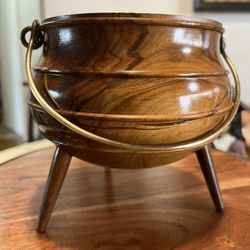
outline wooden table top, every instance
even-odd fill
[[[39,208],[53,152],[53,147],[32,153],[3,164],[0,168],[0,249],[102,249],[106,250],[123,249],[163,250],[168,249],[211,249],[215,250],[232,249],[250,249],[250,163],[226,154],[212,151],[226,207],[223,215],[215,212],[196,159],[194,155],[176,163],[161,167],[144,170],[110,170],[92,165],[74,158],[71,163],[70,168],[46,233],[40,234],[35,231]]]

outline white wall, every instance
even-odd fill
[[[22,84],[25,79],[24,66],[25,50],[22,46],[20,40],[20,33],[22,28],[31,24],[32,21],[36,18],[40,18],[40,5],[39,0],[0,0],[0,38],[1,36],[0,45],[0,71],[2,88],[3,110],[3,121],[5,125],[11,129],[17,134],[26,140],[27,134],[27,106],[26,99],[28,95],[28,89],[23,86]]]
[[[23,107],[22,103],[23,89],[21,85],[20,78],[21,74],[19,44],[19,36],[17,26],[18,21],[17,10],[17,6],[16,1],[12,0],[0,0],[0,30],[1,38],[0,49],[1,81],[2,87],[3,109],[4,115],[3,117],[5,125],[6,125],[20,135],[23,133],[22,129],[24,126]]]
[[[49,17],[58,15],[89,12],[144,12],[155,13],[178,14],[195,15],[215,19],[222,22],[226,30],[225,35],[227,46],[227,50],[238,71],[241,80],[242,88],[242,100],[249,104],[250,104],[250,13],[193,13],[193,0],[104,0],[43,0],[44,8],[44,16]]]
[[[189,4],[190,0],[104,0],[70,0],[72,1],[64,0],[43,0],[45,4],[44,12],[47,17],[52,16],[65,14],[69,14],[85,12],[138,12],[171,13],[184,13],[192,9],[192,5],[189,9]]]

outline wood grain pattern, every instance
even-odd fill
[[[221,194],[215,169],[212,157],[208,146],[202,148],[196,152],[196,155],[198,160],[205,180],[212,199],[216,209],[219,212],[223,212],[224,208],[224,203]]]
[[[213,212],[211,201],[196,159],[194,155],[169,165],[157,168],[138,170],[121,170],[115,169],[108,171],[104,169],[73,158],[52,219],[47,232],[41,235],[36,233],[35,229],[38,218],[38,213],[46,179],[54,149],[49,149],[27,155],[0,166],[0,198],[0,248],[5,249],[82,249],[86,250],[101,249],[127,249],[159,250],[166,249],[188,250],[199,249],[213,249],[228,250],[232,249],[249,250],[250,242],[249,232],[250,228],[250,162],[222,153],[212,152],[217,169],[226,208],[223,215]]]
[[[74,156],[88,162],[107,167],[128,169],[156,167],[176,161],[196,151],[217,210],[222,210],[222,200],[213,165],[207,150],[199,148],[210,142],[198,143],[200,138],[209,138],[209,134],[217,136],[216,130],[225,124],[233,107],[231,89],[227,71],[221,61],[223,25],[214,21],[179,16],[140,14],[85,14],[51,18],[42,22],[41,27],[37,21],[33,21],[30,48],[34,48],[32,42],[43,46],[43,56],[31,77],[30,60],[27,61],[28,69],[27,74],[33,93],[37,97],[41,94],[40,101],[49,113],[44,112],[32,95],[30,105],[34,117],[42,134],[57,145],[59,152],[53,160],[42,207],[38,230],[44,231],[50,216],[68,167],[70,157]],[[59,123],[58,114],[52,109],[57,109],[59,113],[66,114],[72,123],[70,127],[63,123]],[[84,129],[86,137],[74,132],[73,126]],[[25,46],[25,32],[32,28],[27,27],[22,32],[21,39]],[[226,55],[222,54],[229,67],[234,73],[234,70]],[[30,50],[27,51],[27,60],[31,57]],[[172,146],[173,150],[163,150],[162,144],[165,149]],[[134,150],[139,144],[141,150]],[[145,147],[156,150],[147,151]],[[122,143],[128,146],[119,147]],[[37,85],[37,91],[33,86]],[[132,148],[131,144],[137,146]],[[190,146],[192,141],[194,146]]]
[[[82,128],[100,136],[123,143],[148,145],[179,144],[194,140],[216,130],[225,120],[232,107],[231,90],[227,71],[222,62],[220,52],[220,40],[223,32],[222,25],[215,21],[190,17],[165,15],[117,13],[100,14],[84,14],[51,18],[42,22],[41,29],[44,34],[43,54],[40,62],[35,69],[35,81],[40,92],[47,102],[60,113],[66,114],[68,119]],[[174,153],[154,152],[135,152],[127,150],[122,150],[84,138],[62,126],[49,115],[43,112],[33,97],[30,101],[33,115],[43,135],[58,145],[63,146],[65,151],[83,160],[104,166],[116,168],[140,168],[153,167],[172,162],[182,158],[199,149],[198,148]]]
[[[68,146],[64,147],[60,146],[56,148],[51,165],[45,190],[41,208],[37,230],[42,233],[45,232],[48,224],[57,199],[64,181],[69,165],[71,159],[71,155],[65,150],[68,150]],[[216,174],[210,151],[208,145],[196,152],[197,157],[204,177],[206,182],[212,199],[215,207],[218,212],[223,212],[224,206]],[[110,174],[110,168],[107,168],[107,169]]]
[[[37,230],[40,232],[44,232],[49,221],[53,210],[57,199],[58,197],[65,178],[71,160],[71,156],[60,148],[56,148],[53,158],[48,178],[45,189],[44,196],[42,202]]]
[[[142,13],[105,13],[89,13],[69,15],[58,16],[45,19],[42,23],[43,27],[50,26],[59,26],[67,24],[69,20],[73,23],[76,24],[82,23],[82,21],[89,23],[108,22],[122,23],[126,22],[126,23],[149,24],[165,25],[170,26],[190,27],[203,28],[221,32],[225,31],[224,30],[221,23],[211,19],[202,18],[189,16],[177,15],[158,14]],[[73,16],[74,20],[71,20]]]

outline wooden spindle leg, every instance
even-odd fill
[[[224,208],[223,200],[221,194],[216,174],[214,167],[213,161],[208,146],[205,146],[196,152],[197,157],[206,182],[212,199],[215,207],[217,211],[222,212]]]
[[[59,147],[57,147],[54,154],[49,174],[47,182],[41,207],[40,215],[37,230],[38,232],[42,232],[46,231],[46,227],[48,223],[55,205],[58,196],[61,188],[68,169],[69,163],[70,165],[71,155],[69,155],[69,154]]]

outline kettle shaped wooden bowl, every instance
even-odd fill
[[[53,109],[81,128],[102,137],[123,143],[146,145],[176,145],[198,140],[214,132],[225,123],[233,105],[231,90],[227,71],[223,65],[220,44],[223,31],[222,25],[215,21],[191,17],[151,14],[104,14],[86,14],[62,16],[46,19],[39,27],[39,33],[42,37],[43,51],[40,62],[34,69],[34,81],[41,95]],[[200,148],[205,143],[170,152],[162,150],[131,150],[112,146],[81,136],[61,124],[48,114],[35,98],[31,96],[30,105],[33,116],[38,125],[42,135],[64,148],[72,155],[95,164],[117,168],[143,168],[163,165],[177,160],[184,157]]]
[[[84,14],[54,17],[44,20],[41,25],[36,21],[22,31],[21,40],[28,49],[26,56],[26,72],[32,95],[29,103],[33,116],[39,127],[41,134],[56,144],[57,148],[54,155],[42,205],[38,227],[38,231],[43,232],[46,228],[65,176],[72,156],[99,165],[114,168],[142,168],[155,167],[176,161],[195,151],[216,209],[222,211],[223,203],[212,161],[207,145],[217,138],[224,129],[229,125],[237,111],[239,103],[239,80],[236,72],[226,53],[222,35],[223,31],[222,25],[216,21],[191,17],[150,14],[112,13],[100,13],[98,14]],[[43,50],[41,60],[32,73],[31,64],[32,50],[42,46]],[[230,70],[236,85],[231,86],[228,75]],[[26,42],[25,34],[31,32],[30,41]]]

